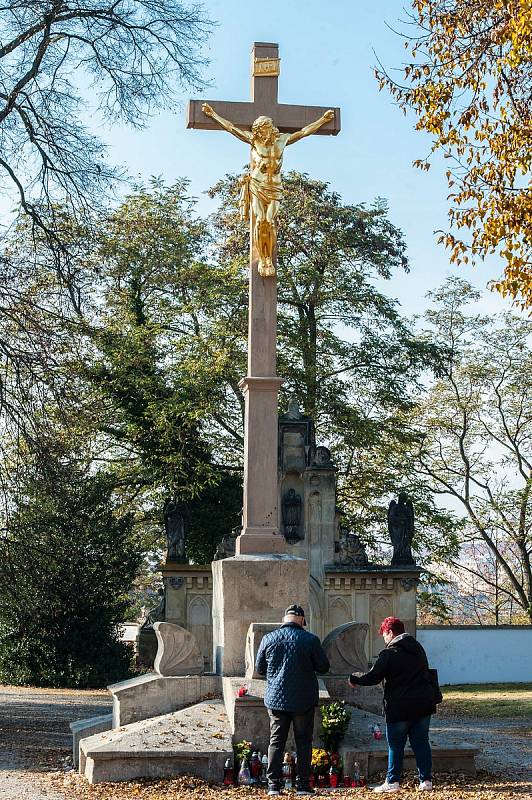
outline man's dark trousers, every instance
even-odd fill
[[[268,709],[270,721],[270,741],[268,751],[268,771],[267,775],[269,788],[281,789],[283,757],[291,722],[293,727],[297,756],[297,773],[296,784],[298,789],[309,789],[315,708],[313,706],[304,713],[297,713]]]

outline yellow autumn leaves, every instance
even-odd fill
[[[404,67],[404,83],[400,85],[383,72],[376,73],[381,87],[387,87],[404,111],[413,110],[418,117],[416,128],[430,133],[433,139],[433,152],[441,149],[450,161],[447,168],[450,232],[439,239],[450,249],[450,260],[459,263],[496,254],[502,259],[503,276],[492,284],[504,295],[508,295],[523,306],[532,306],[532,0],[413,0],[414,15],[418,25],[418,36],[404,42],[413,59]],[[428,170],[429,159],[417,159],[414,165]]]

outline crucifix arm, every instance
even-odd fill
[[[330,109],[314,122],[291,134],[287,141],[287,146],[298,141],[303,138],[313,134],[314,133],[325,124],[335,118],[335,114],[334,110]]]
[[[215,120],[226,130],[237,138],[246,143],[251,145],[252,138],[250,133],[237,127],[233,123],[217,114],[211,106],[207,103],[202,103],[202,109],[203,113]]]

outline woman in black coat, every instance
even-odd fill
[[[349,681],[351,687],[376,685],[384,680],[384,706],[389,754],[386,782],[373,790],[378,793],[399,791],[405,745],[408,738],[416,759],[420,782],[419,789],[423,791],[432,791],[432,755],[428,736],[431,714],[436,711],[434,692],[431,684],[427,657],[423,648],[414,637],[404,632],[404,624],[398,618],[388,617],[381,623],[380,632],[387,646],[380,653],[372,669],[364,674],[351,674]]]

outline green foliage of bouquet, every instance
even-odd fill
[[[245,740],[239,742],[234,744],[233,749],[236,762],[241,763],[245,759],[249,760],[252,754],[252,743]]]
[[[321,706],[322,723],[320,731],[320,738],[323,744],[324,748],[330,752],[336,752],[347,731],[351,715],[351,710],[342,702],[334,702]]]

